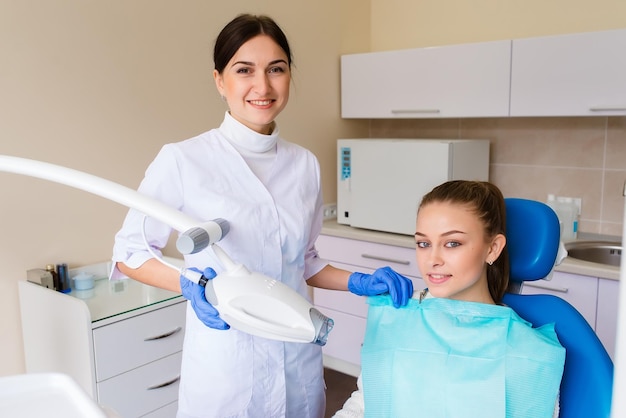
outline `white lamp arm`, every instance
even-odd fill
[[[165,223],[181,233],[177,243],[177,249],[183,254],[189,254],[198,252],[221,239],[228,231],[228,222],[222,219],[217,219],[205,222],[201,222],[155,199],[142,194],[132,189],[102,178],[80,171],[44,162],[12,156],[0,155],[0,171],[8,172],[40,178],[86,191],[140,211],[146,215]]]

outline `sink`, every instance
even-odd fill
[[[622,246],[620,242],[600,241],[573,241],[565,244],[569,257],[580,260],[614,266],[620,267]]]

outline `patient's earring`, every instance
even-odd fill
[[[493,265],[493,261],[491,260],[487,261],[487,262],[490,266]]]
[[[226,101],[226,97],[223,95],[221,95],[221,97],[222,101]]]

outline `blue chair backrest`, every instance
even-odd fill
[[[561,343],[566,349],[565,369],[561,385],[560,400],[560,418],[610,418],[613,378],[613,363],[594,331],[578,311],[566,301],[554,295],[526,295],[507,293],[503,302],[536,327],[549,323],[554,323],[556,332]],[[538,280],[547,276],[555,263],[560,237],[559,221],[553,210],[544,203],[525,199],[505,198],[507,215],[506,233],[511,269],[510,279],[515,282]]]

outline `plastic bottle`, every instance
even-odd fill
[[[63,293],[67,293],[71,292],[69,273],[68,267],[66,263],[57,264],[57,273],[59,278],[60,288],[56,289]]]
[[[560,200],[568,210],[570,217],[568,220],[568,224],[566,224],[568,240],[573,240],[577,239],[578,226],[579,216],[579,210],[573,198],[569,197],[563,197],[565,198],[557,198],[557,202],[560,199]]]
[[[578,224],[578,208],[573,198],[556,197],[552,194],[549,194],[547,203],[555,212],[559,220],[561,228],[561,241],[566,242],[575,240],[577,238]]]

